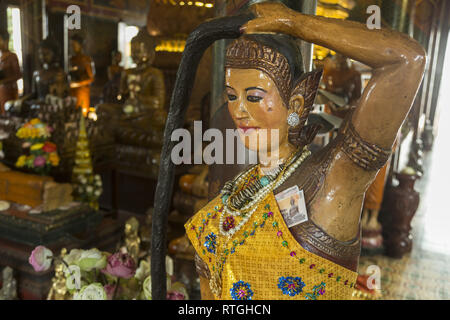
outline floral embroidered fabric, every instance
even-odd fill
[[[353,286],[356,281],[357,273],[305,250],[294,238],[285,223],[272,192],[261,202],[253,215],[241,229],[228,239],[220,234],[219,220],[223,210],[222,200],[218,197],[213,200],[189,220],[185,225],[189,239],[202,260],[207,264],[211,274],[219,274],[221,281],[221,294],[216,299],[256,300],[261,299],[350,299],[353,291]],[[232,227],[236,222],[230,219],[225,221],[227,227]]]

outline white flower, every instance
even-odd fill
[[[136,269],[135,278],[137,279],[141,281],[142,281],[147,277],[150,275],[150,264],[149,262],[145,260],[141,260],[141,261],[137,270]]]
[[[82,250],[78,249],[72,249],[68,255],[64,256],[63,260],[69,265],[73,264],[77,264],[79,259],[81,256]]]
[[[105,291],[103,286],[99,283],[94,283],[83,287],[80,291],[74,294],[74,300],[107,300],[107,295]]]
[[[149,276],[144,280],[143,287],[144,295],[147,300],[152,300],[152,292],[151,285],[152,287],[151,280],[151,276]]]
[[[86,188],[86,192],[90,194],[93,192],[93,187],[91,186],[87,186]]]
[[[82,252],[79,259],[77,265],[84,271],[90,271],[93,269],[101,269],[105,267],[106,265],[106,258],[98,249],[94,248],[93,249],[87,250],[82,251]]]
[[[64,271],[66,278],[66,286],[69,290],[73,290],[75,289],[79,290],[81,286],[81,271],[79,266],[75,265],[70,265],[69,267],[64,269]]]
[[[100,196],[102,192],[100,191],[102,190],[96,190],[94,193],[95,196],[98,197]]]
[[[166,267],[166,273],[170,276],[172,276],[174,272],[174,266],[173,259],[171,257],[167,256],[166,257],[165,263]]]
[[[152,286],[151,275],[149,275],[144,281],[143,285],[143,289],[144,295],[147,300],[152,300]],[[169,275],[168,274],[166,280],[167,280],[166,284],[167,288],[171,288],[171,279]]]

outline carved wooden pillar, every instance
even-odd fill
[[[23,56],[23,68],[24,92],[31,92],[31,82],[33,71],[37,68],[38,64],[37,48],[42,39],[43,26],[42,17],[43,12],[42,1],[22,1],[21,11],[22,25],[22,34]]]
[[[424,151],[430,151],[433,145],[435,128],[434,121],[439,93],[440,86],[442,75],[442,71],[447,43],[449,28],[448,20],[450,16],[450,5],[448,1],[440,1],[435,9],[438,15],[438,21],[433,21],[434,35],[434,43],[431,51],[428,52],[429,56],[430,69],[428,74],[429,78],[429,84],[425,101],[424,110],[425,122],[421,138],[423,142]]]
[[[0,30],[7,30],[7,14],[6,9],[7,11],[7,5],[5,1],[0,1]]]
[[[392,29],[408,34],[413,35],[410,33],[412,30],[411,26],[415,17],[411,13],[413,12],[415,4],[415,0],[383,0],[381,8],[381,14],[382,18]]]

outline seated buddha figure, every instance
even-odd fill
[[[120,91],[121,98],[124,100],[123,109],[123,113],[131,118],[142,117],[150,121],[150,125],[155,128],[163,129],[167,115],[165,109],[165,93],[164,78],[162,72],[152,66],[155,56],[156,41],[154,37],[150,36],[145,29],[141,29],[137,35],[131,42],[131,55],[132,59],[136,65],[136,67],[126,70],[122,73]]]
[[[227,107],[246,148],[259,152],[258,164],[253,165],[225,184],[220,194],[210,202],[186,223],[186,232],[196,252],[203,299],[350,299],[357,279],[357,269],[360,252],[360,220],[365,191],[388,159],[398,131],[410,109],[422,79],[426,62],[425,50],[414,40],[393,30],[369,30],[365,25],[350,21],[306,15],[294,11],[279,3],[267,2],[253,5],[251,9],[256,17],[241,27],[242,35],[229,45],[226,52],[225,77]],[[315,98],[321,76],[321,69],[305,73],[298,48],[293,38],[321,45],[372,67],[375,71],[355,109],[348,114],[336,138],[321,149],[311,154],[307,145],[317,131],[316,127],[305,124]],[[303,190],[307,219],[288,226],[280,211],[281,205],[276,196],[283,192],[298,193]],[[270,130],[278,130],[278,136],[272,140]],[[254,144],[250,138],[269,143]]]
[[[45,99],[48,94],[52,94],[62,98],[68,95],[67,89],[66,92],[52,90],[52,88],[61,83],[66,87],[68,86],[68,78],[60,64],[57,60],[59,49],[57,43],[48,37],[39,44],[37,52],[40,65],[38,69],[34,71],[32,79],[31,93],[24,96],[13,103],[15,111],[27,114],[32,106],[44,103]]]

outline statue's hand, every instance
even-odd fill
[[[241,27],[241,31],[246,34],[259,33],[282,33],[297,37],[298,29],[295,25],[294,21],[298,13],[290,9],[281,3],[266,2],[252,5],[250,10],[255,14],[256,18],[250,21]]]

